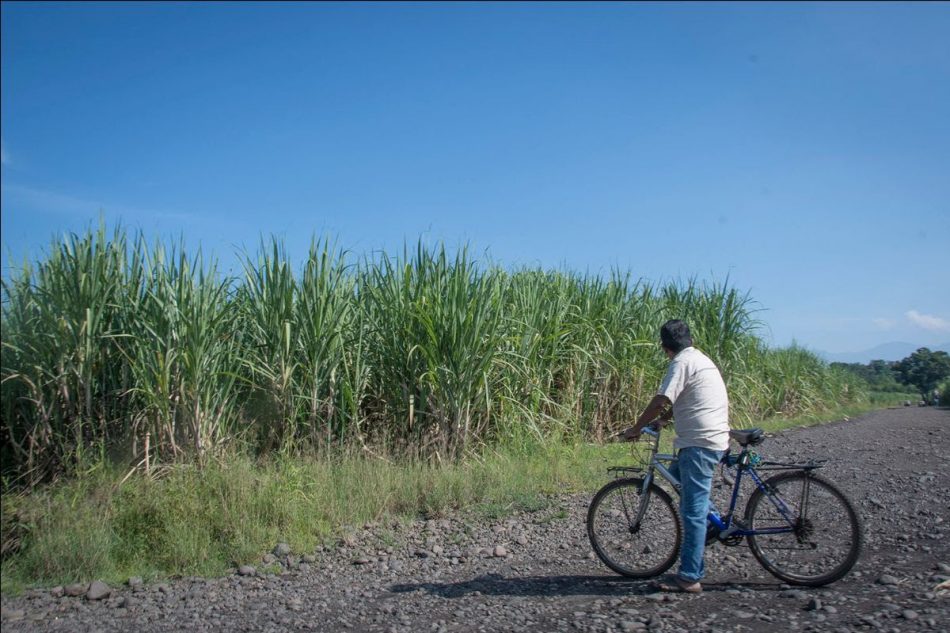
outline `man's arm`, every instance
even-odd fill
[[[640,436],[642,429],[652,422],[660,418],[664,420],[669,420],[672,414],[670,401],[666,396],[658,394],[654,396],[650,402],[638,418],[634,426],[627,429],[621,433],[621,437],[626,440],[634,441]]]

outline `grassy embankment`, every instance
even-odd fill
[[[224,279],[199,256],[190,259],[182,248],[168,250],[100,231],[55,242],[48,256],[3,281],[3,589],[31,584],[144,575],[218,573],[233,563],[253,560],[281,539],[301,552],[355,524],[470,508],[487,515],[543,505],[546,493],[591,489],[603,481],[606,462],[623,461],[625,447],[595,445],[609,433],[627,424],[650,397],[666,365],[656,343],[658,326],[669,317],[689,321],[697,344],[717,362],[727,380],[737,426],[769,418],[837,416],[840,407],[867,407],[865,387],[800,348],[768,350],[759,339],[751,300],[728,286],[690,283],[646,284],[615,273],[610,279],[538,270],[506,271],[436,247],[353,263],[325,243],[315,243],[298,275],[277,242],[247,258],[242,279]],[[147,442],[151,476],[142,474]]]

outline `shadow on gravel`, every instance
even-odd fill
[[[610,597],[624,597],[653,594],[657,592],[654,580],[633,580],[620,577],[579,575],[508,577],[498,574],[487,574],[467,581],[448,583],[412,583],[393,585],[390,590],[394,593],[403,593],[422,591],[445,598],[459,598],[478,592],[482,595],[505,596],[555,596],[594,595]],[[733,589],[742,589],[748,591],[778,591],[782,588],[773,582],[745,582],[704,583],[704,592],[721,592]]]

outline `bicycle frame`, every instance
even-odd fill
[[[736,459],[736,474],[728,510],[723,518],[710,502],[710,510],[707,516],[708,521],[719,531],[718,538],[737,537],[787,533],[796,531],[798,525],[792,509],[764,483],[751,463],[751,456],[748,447],[744,447]],[[754,483],[768,498],[785,520],[787,526],[755,529],[748,529],[733,517],[740,492],[742,478],[744,472],[748,472]],[[660,433],[648,427],[641,432],[654,438],[651,456],[643,481],[638,511],[631,525],[632,530],[638,528],[648,508],[650,496],[647,492],[657,473],[671,485],[677,495],[681,495],[682,489],[680,481],[665,465],[677,460],[675,455],[658,453]],[[806,473],[822,464],[813,462],[809,464],[774,464],[785,469],[803,469]],[[806,485],[803,490],[801,504],[801,513],[804,514],[808,504],[808,488],[806,479]],[[637,468],[617,468],[622,471],[643,471]]]

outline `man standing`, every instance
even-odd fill
[[[676,435],[673,446],[678,452],[670,471],[681,481],[680,509],[684,531],[679,572],[662,585],[660,589],[696,593],[702,592],[700,581],[704,575],[704,553],[708,508],[714,470],[729,444],[728,399],[726,388],[718,369],[710,359],[694,347],[687,324],[679,320],[669,320],[660,329],[661,345],[671,362],[659,390],[633,426],[622,433],[622,438],[636,440],[644,427],[658,419],[669,419],[671,405]]]

